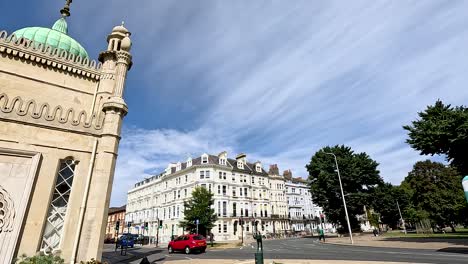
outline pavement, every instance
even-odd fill
[[[385,248],[384,247],[352,246],[337,244],[322,243],[318,242],[316,238],[297,238],[293,239],[269,240],[263,242],[265,264],[278,263],[289,263],[293,264],[306,263],[328,263],[332,264],[339,263],[351,264],[358,263],[435,263],[465,264],[468,263],[468,250],[454,246],[438,249]],[[169,254],[165,248],[143,247],[129,250],[126,258],[117,258],[118,253],[104,249],[104,259],[112,264],[117,263],[127,263],[136,264],[140,263],[141,259],[146,256],[151,263],[163,263],[176,264],[180,263],[233,264],[247,264],[254,263],[255,244],[251,244],[243,247],[227,249],[208,248],[206,253],[202,254],[194,254],[186,255],[181,253]]]

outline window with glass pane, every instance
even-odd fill
[[[75,168],[75,162],[72,160],[64,160],[61,161],[53,194],[47,217],[41,245],[41,250],[49,252],[59,249],[64,225],[67,208],[72,187]]]

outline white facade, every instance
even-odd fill
[[[270,174],[265,171],[260,162],[248,163],[245,154],[238,155],[235,159],[229,159],[225,151],[216,156],[204,154],[194,159],[189,158],[186,162],[170,164],[164,172],[138,183],[128,193],[126,222],[131,224],[129,232],[136,233],[142,233],[155,238],[158,232],[159,241],[163,243],[170,241],[171,235],[181,235],[185,231],[177,225],[184,218],[183,205],[185,201],[191,198],[192,190],[198,185],[211,191],[214,195],[214,209],[219,219],[211,231],[214,235],[216,241],[239,240],[242,234],[246,237],[251,237],[254,224],[257,223],[258,231],[267,236],[282,235],[293,230],[290,224],[287,191],[287,187],[283,176],[277,174],[277,170],[271,170],[275,165],[270,167]],[[312,201],[308,202],[302,200],[302,204],[307,212],[311,211]],[[240,217],[245,221],[244,232],[242,232],[239,223]],[[162,220],[162,228],[158,229],[158,220]],[[147,230],[140,228],[147,223]],[[309,194],[308,199],[312,199]]]
[[[307,231],[308,232],[314,231],[317,225],[321,223],[319,217],[323,212],[322,208],[313,203],[311,192],[309,187],[304,179],[300,178],[293,178],[290,170],[284,172],[285,183],[290,223],[291,223],[291,229],[295,232]],[[330,229],[332,225],[324,223],[323,228]]]
[[[271,205],[272,195],[270,188],[271,178],[263,168],[260,162],[248,163],[245,155],[240,155],[235,159],[227,159],[227,153],[223,152],[217,156],[205,154],[195,159],[190,159],[183,163],[170,164],[164,173],[145,180],[136,184],[128,193],[128,199],[126,221],[131,223],[130,232],[135,233],[141,233],[141,226],[148,222],[148,229],[142,233],[151,237],[156,236],[158,219],[163,221],[163,226],[159,231],[159,241],[168,242],[172,234],[177,235],[183,234],[184,230],[178,226],[179,221],[183,219],[183,204],[185,200],[190,199],[192,191],[196,186],[205,187],[214,194],[214,209],[218,216],[218,220],[212,231],[215,236],[215,240],[236,240],[241,239],[241,228],[239,224],[239,218],[243,218],[245,222],[244,236],[251,235],[254,221],[258,223],[258,230],[266,235],[283,232],[289,228],[286,217],[287,213],[286,199],[283,192],[281,197],[276,190],[274,194],[275,204],[284,219],[271,219],[272,209]],[[275,199],[284,199],[282,203]],[[272,227],[275,221],[275,228]],[[275,179],[275,184],[279,181]]]

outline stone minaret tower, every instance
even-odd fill
[[[100,235],[93,238],[92,235],[87,238],[80,240],[78,248],[78,257],[86,257],[101,256],[102,245],[107,221],[107,213],[111,192],[118,147],[120,139],[122,121],[124,117],[128,112],[128,108],[123,98],[125,84],[127,73],[132,65],[130,32],[124,27],[122,22],[122,25],[114,27],[111,33],[107,38],[108,45],[107,50],[100,53],[99,60],[102,64],[102,72],[98,92],[96,96],[95,104],[93,114],[96,115],[103,111],[105,115],[101,137],[98,145],[95,165],[96,169],[93,175],[93,184],[90,188],[90,198],[86,206],[87,210],[94,208],[104,208],[105,212],[103,215],[94,215],[92,211],[90,213],[86,212],[85,219],[83,223],[83,230],[90,229],[94,229],[97,223],[100,229],[95,231]],[[91,198],[95,193],[96,195],[106,189],[105,201]],[[123,225],[124,219],[121,219]]]

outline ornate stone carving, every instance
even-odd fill
[[[24,38],[18,38],[13,34],[9,36],[6,31],[0,31],[0,53],[4,53],[11,56],[17,57],[23,60],[29,60],[45,66],[56,68],[75,74],[87,77],[92,79],[99,80],[102,64],[87,58],[83,59],[83,58],[67,52],[67,51],[55,48],[28,40]]]
[[[129,52],[123,51],[118,51],[116,55],[117,57],[117,61],[120,63],[124,63],[128,65],[129,65],[129,69],[130,69],[132,62],[132,56]]]
[[[35,100],[32,99],[26,102],[20,97],[14,97],[10,103],[7,94],[2,93],[0,96],[0,113],[4,113],[8,114],[13,113],[18,116],[32,118],[32,120],[39,119],[43,119],[47,121],[55,121],[61,124],[69,124],[75,127],[80,126],[84,128],[92,128],[96,130],[101,130],[103,125],[104,118],[104,114],[98,115],[100,116],[93,115],[88,118],[86,111],[77,112],[72,108],[67,109],[65,110],[59,105],[52,108],[48,103],[37,104]]]
[[[9,232],[13,231],[14,222],[15,214],[15,208],[12,200],[8,192],[0,185],[0,233],[5,232]]]

